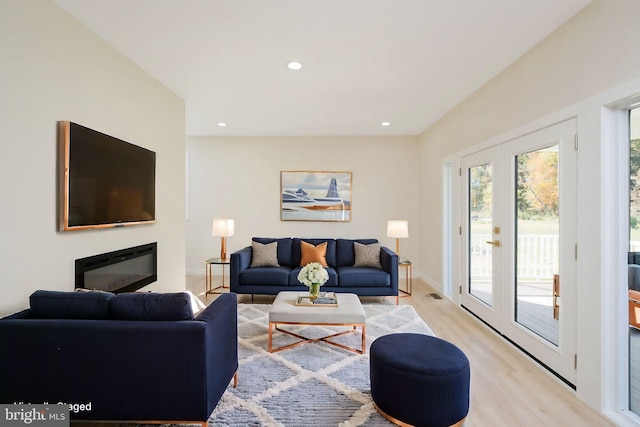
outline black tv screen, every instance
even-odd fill
[[[60,230],[112,227],[155,222],[155,152],[146,149],[71,122],[59,122],[62,190],[61,195]]]

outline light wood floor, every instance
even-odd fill
[[[425,296],[434,291],[423,282],[414,280],[414,295],[410,301],[421,316],[431,327],[437,336],[453,343],[463,350],[469,359],[471,366],[471,406],[465,427],[493,426],[613,426],[606,419],[579,400],[571,389],[550,375],[529,358],[473,317],[446,299],[438,300]]]
[[[411,304],[438,336],[455,344],[467,355],[471,366],[471,394],[470,411],[464,427],[529,427],[613,426],[606,419],[575,397],[574,392],[554,378],[523,354],[473,317],[445,298],[438,300],[427,295],[436,292],[424,282],[418,279],[413,280],[413,297],[401,299],[401,304]],[[188,276],[187,288],[204,300],[204,277]],[[256,295],[254,303],[270,303],[274,297]],[[251,296],[241,295],[238,302],[251,303]],[[208,296],[207,304],[214,300],[215,296]],[[374,302],[380,302],[380,298],[373,298]],[[219,283],[219,278],[214,278],[214,283]],[[363,299],[364,304],[372,298]]]

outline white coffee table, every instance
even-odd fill
[[[279,293],[275,299],[269,312],[269,327],[268,348],[269,352],[278,352],[302,344],[322,341],[341,348],[361,354],[366,352],[366,315],[357,295],[345,293],[336,293],[337,307],[296,306],[297,297],[304,293],[287,291]],[[344,326],[352,327],[348,330],[318,338],[308,338],[287,330],[281,329],[277,325],[312,325],[337,327]],[[353,348],[330,340],[330,338],[355,332],[360,327],[362,336],[361,349]],[[272,347],[272,337],[275,330],[291,335],[302,340],[294,343],[276,348]]]

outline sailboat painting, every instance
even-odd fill
[[[351,221],[351,192],[352,172],[302,171],[281,171],[281,221],[330,221],[347,222]]]

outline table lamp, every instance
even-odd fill
[[[398,258],[400,258],[399,245],[399,238],[409,238],[408,229],[408,221],[404,220],[389,220],[387,228],[387,237],[396,238],[396,253],[398,254]]]
[[[213,220],[212,231],[212,235],[216,237],[221,237],[221,250],[220,259],[227,259],[226,246],[226,238],[234,235],[234,219],[225,219],[215,218]]]

